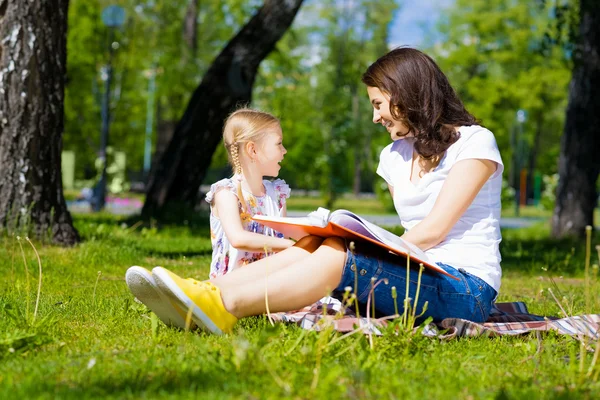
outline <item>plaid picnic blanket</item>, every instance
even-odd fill
[[[486,323],[477,323],[462,319],[453,318],[445,319],[438,323],[431,323],[424,327],[422,333],[427,336],[445,339],[461,337],[518,335],[536,331],[553,331],[567,335],[586,336],[593,340],[598,340],[600,336],[600,314],[594,314],[575,316],[565,318],[540,316],[529,313],[524,302],[512,302],[510,303],[496,303]],[[296,311],[284,313],[274,313],[270,316],[276,321],[294,323],[305,329],[321,330],[329,326],[340,332],[350,332],[360,328],[366,334],[381,335],[381,328],[387,325],[387,320],[382,318],[377,319],[362,317],[358,318],[351,310],[344,309],[340,301],[331,297],[326,297],[312,305]]]

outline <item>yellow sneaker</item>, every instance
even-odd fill
[[[153,269],[152,274],[156,282],[162,293],[184,310],[191,310],[193,320],[201,329],[209,331],[216,334],[230,333],[237,320],[237,318],[227,311],[224,306],[219,288],[207,281],[198,281],[190,278],[184,279],[162,267],[157,267]]]
[[[164,295],[157,285],[150,271],[145,268],[137,266],[132,266],[127,270],[125,278],[128,286],[132,294],[142,303],[158,316],[166,325],[184,329],[186,328],[186,312]],[[193,321],[189,321],[189,329],[195,329],[196,325]]]

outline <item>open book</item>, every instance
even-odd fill
[[[285,236],[297,240],[308,235],[323,237],[339,237],[351,240],[370,242],[394,254],[402,256],[405,260],[409,252],[411,260],[416,263],[422,263],[425,267],[456,279],[430,260],[422,250],[392,233],[347,210],[340,209],[332,212],[324,208],[319,208],[318,210],[310,213],[305,217],[284,217],[257,215],[253,216],[254,220],[279,232]]]

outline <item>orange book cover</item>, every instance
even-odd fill
[[[400,245],[391,245],[383,242],[386,240],[379,240],[377,234],[382,231],[387,232],[388,242],[390,242],[389,237],[392,236],[401,242],[401,239],[391,233],[386,231],[381,228],[367,222],[360,217],[346,210],[338,210],[330,214],[333,216],[340,211],[344,213],[346,217],[352,215],[353,227],[361,226],[367,228],[367,223],[369,229],[363,230],[365,234],[358,232],[346,226],[344,226],[330,220],[323,220],[323,225],[318,225],[318,221],[312,221],[308,218],[302,217],[272,217],[261,215],[254,215],[254,220],[281,233],[286,237],[298,240],[305,236],[312,235],[326,238],[329,237],[338,237],[351,240],[360,241],[365,241],[376,245],[394,254],[401,256],[405,259],[408,255],[407,249],[403,249]],[[411,262],[417,264],[422,263],[426,268],[451,277],[457,279],[432,262],[427,259],[425,254],[419,250],[410,253]]]

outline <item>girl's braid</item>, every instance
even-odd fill
[[[241,176],[242,174],[241,164],[239,158],[239,154],[238,143],[235,142],[230,145],[230,152],[232,160],[232,162],[234,166],[234,173]]]
[[[239,144],[237,142],[233,142],[229,148],[230,153],[232,162],[234,167],[234,172],[236,176],[237,182],[237,192],[239,200],[242,206],[242,210],[246,213],[248,212],[246,202],[243,193],[241,184],[242,182],[242,171],[241,164],[239,158],[239,147],[238,149]]]

